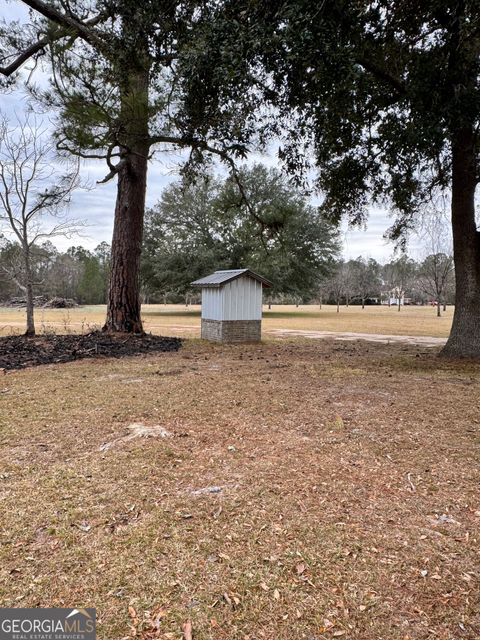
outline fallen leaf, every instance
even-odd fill
[[[273,595],[274,599],[278,601],[280,598],[280,593],[278,589],[275,589],[273,593]]]
[[[193,640],[193,637],[192,622],[189,620],[183,624],[183,630],[184,640]]]

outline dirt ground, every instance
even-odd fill
[[[190,339],[179,352],[142,355],[118,360],[87,360],[10,372],[0,377],[0,606],[96,606],[100,638],[187,639],[191,623],[194,640],[315,640],[337,638],[364,640],[476,640],[480,639],[479,554],[480,497],[479,492],[480,367],[472,362],[453,363],[437,359],[437,349],[407,345],[292,338],[251,346],[215,346]]]
[[[401,344],[408,344],[427,347],[443,346],[446,342],[446,338],[420,336],[396,335],[369,333],[335,332],[321,331],[310,331],[294,329],[270,329],[267,333],[276,337],[301,337],[313,339],[324,339],[328,338],[338,341],[356,341],[361,340],[371,342],[378,342],[386,344],[398,343]]]

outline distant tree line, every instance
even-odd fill
[[[448,253],[429,254],[422,260],[416,261],[406,255],[382,264],[373,259],[360,256],[355,259],[345,260],[329,258],[311,266],[312,273],[306,272],[309,267],[295,261],[289,268],[289,275],[297,267],[296,280],[285,280],[286,258],[282,261],[275,253],[267,257],[259,255],[258,262],[236,262],[234,257],[246,251],[246,246],[234,243],[221,251],[222,245],[216,247],[200,244],[185,248],[162,235],[157,242],[155,238],[164,225],[157,217],[158,211],[154,209],[149,212],[142,275],[145,303],[192,303],[201,301],[199,292],[190,287],[190,281],[217,268],[230,268],[246,264],[272,279],[274,286],[266,299],[266,303],[289,304],[335,304],[339,310],[341,306],[386,304],[400,308],[405,304],[436,304],[438,316],[443,306],[455,303],[453,259]],[[105,304],[107,299],[110,247],[104,241],[92,251],[77,245],[61,253],[50,241],[34,248],[32,264],[36,283],[35,294],[40,296],[70,298],[83,305]],[[6,303],[13,298],[22,296],[23,292],[14,279],[5,275],[22,269],[21,251],[18,245],[0,240],[0,302]],[[164,251],[164,243],[168,243],[169,251]]]
[[[110,257],[110,247],[106,242],[102,242],[92,252],[81,246],[73,246],[64,252],[60,251],[49,241],[32,248],[31,267],[35,284],[34,295],[39,296],[70,298],[81,304],[101,304],[106,302]],[[0,238],[0,301],[5,303],[14,297],[24,297],[24,292],[20,284],[24,281],[22,252],[18,243],[8,242]]]
[[[383,303],[397,306],[399,311],[404,304],[435,303],[440,316],[442,305],[454,302],[454,271],[449,238],[441,231],[448,226],[437,223],[441,215],[427,215],[423,230],[424,259],[416,261],[404,254],[383,265],[371,258],[360,257],[346,261],[340,258],[341,246],[337,227],[327,220],[318,208],[311,204],[304,193],[279,171],[258,164],[241,169],[238,182],[232,177],[202,177],[193,182],[181,180],[164,189],[161,200],[147,211],[140,273],[143,302],[150,303],[200,302],[200,294],[190,286],[192,281],[217,269],[250,268],[271,280],[274,286],[265,293],[267,303],[329,303],[337,306],[355,304],[366,305]],[[77,245],[62,253],[48,241],[31,247],[31,279],[35,284],[35,295],[70,298],[81,304],[99,304],[107,302],[110,265],[110,246],[104,242],[91,251]],[[22,294],[24,278],[21,245],[5,238],[0,244],[0,289],[0,300],[6,301],[13,296]]]
[[[339,312],[341,305],[357,304],[363,306],[375,304],[387,304],[401,310],[402,306],[412,304],[431,304],[436,307],[437,315],[441,316],[441,309],[455,302],[455,285],[453,259],[449,253],[439,252],[426,255],[424,259],[416,261],[404,254],[382,265],[374,259],[361,257],[351,260],[337,262],[331,275],[320,283],[318,290],[318,303],[325,302],[336,305]]]

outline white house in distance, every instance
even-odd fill
[[[233,270],[221,270],[190,283],[202,288],[201,323],[201,337],[210,341],[225,342],[256,342],[261,340],[262,299],[263,287],[271,287],[272,283],[249,269],[237,269]]]

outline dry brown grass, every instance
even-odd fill
[[[478,445],[480,369],[476,364],[439,362],[433,349],[419,352],[412,347],[298,340],[272,341],[262,345],[220,347],[190,341],[180,353],[50,366],[10,373],[0,378],[1,428],[0,606],[96,606],[100,638],[182,638],[182,624],[191,619],[194,640],[315,640],[337,638],[369,640],[476,639],[480,638]],[[127,438],[129,424],[160,425],[173,434],[170,438]],[[196,491],[214,486],[223,488],[219,493]]]
[[[407,335],[447,337],[449,332],[453,315],[453,308],[449,306],[441,318],[436,317],[434,307],[405,306],[399,313],[395,307],[377,306],[367,307],[363,310],[358,306],[342,307],[337,315],[335,307],[324,305],[322,309],[312,305],[296,308],[296,306],[274,306],[270,312],[265,305],[263,328],[266,334],[273,329],[289,329],[387,334],[392,335]],[[200,336],[200,307],[194,306],[187,308],[182,305],[144,305],[142,309],[146,330],[158,334]],[[65,310],[60,309],[46,310],[39,309],[36,314],[37,326],[40,331],[75,332],[82,332],[101,327],[105,318],[105,306],[91,306]],[[24,310],[0,308],[0,335],[6,335],[12,332],[23,332],[25,325]]]

